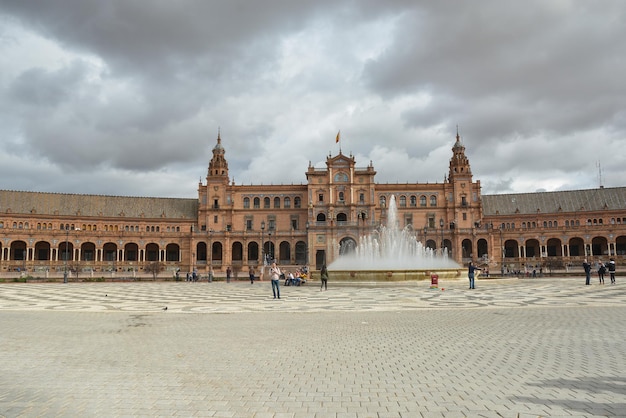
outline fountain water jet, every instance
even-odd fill
[[[455,278],[460,277],[462,268],[455,262],[449,258],[446,249],[442,253],[427,247],[417,240],[413,231],[409,226],[402,229],[398,228],[396,197],[392,195],[390,199],[387,216],[387,225],[380,227],[370,235],[361,236],[358,245],[354,245],[354,241],[346,241],[341,245],[335,244],[336,252],[338,256],[328,267],[333,280],[386,281],[420,280],[429,279],[431,274],[436,274],[441,278]]]

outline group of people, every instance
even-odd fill
[[[306,268],[301,269],[296,269],[294,273],[290,271],[283,272],[284,276],[284,286],[300,286],[306,282],[307,275]]]
[[[300,284],[302,280],[302,271],[298,270],[297,269],[295,278],[291,272],[287,272],[287,277],[281,270],[277,265],[276,262],[272,262],[270,269],[270,277],[272,289],[273,297],[275,299],[280,299],[280,281],[282,276],[287,283],[288,279],[291,283],[295,283],[296,278],[300,277]],[[321,282],[321,286],[320,290],[327,290],[328,275],[328,271],[326,265],[323,265],[320,272]]]
[[[609,262],[605,264],[601,261],[598,262],[598,269],[597,271],[599,280],[599,284],[604,284],[604,276],[608,271],[610,278],[611,285],[616,283],[615,275],[616,269],[616,264],[614,258],[610,258]],[[585,259],[583,263],[583,267],[585,272],[586,278],[586,285],[590,285],[591,275],[592,269],[592,265]]]

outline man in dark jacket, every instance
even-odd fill
[[[583,267],[586,275],[586,285],[590,285],[591,269],[591,264],[588,263],[587,259],[585,259],[583,263]]]
[[[608,264],[608,269],[610,277],[611,283],[611,284],[615,284],[615,280],[616,264],[614,259],[612,258],[611,258]]]

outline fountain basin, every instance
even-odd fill
[[[446,279],[460,279],[465,269],[461,268],[441,268],[439,269],[431,269],[417,270],[413,269],[377,270],[333,270],[329,269],[329,281],[348,281],[363,282],[376,281],[381,282],[408,281],[431,280],[431,274],[438,274],[439,280]],[[319,280],[319,273],[317,273],[314,278]]]

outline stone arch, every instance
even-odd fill
[[[538,240],[533,238],[534,239],[528,239],[525,244],[525,254],[526,258],[540,257],[541,255],[541,248],[540,244]]]
[[[546,247],[546,252],[548,257],[562,256],[562,244],[560,239],[556,238],[550,238],[547,240]]]
[[[260,260],[259,253],[259,244],[256,242],[249,242],[248,245],[248,261],[250,262],[254,260]]]
[[[482,238],[477,241],[477,254],[479,258],[484,258],[484,257],[489,255],[489,250],[487,240],[483,238]]]
[[[343,255],[354,254],[356,251],[357,246],[357,242],[351,237],[343,237],[339,243],[339,256]]]
[[[506,258],[518,258],[519,256],[519,249],[518,242],[515,240],[509,239],[504,242],[504,252],[503,257]]]
[[[95,244],[92,242],[86,242],[81,245],[80,257],[80,261],[84,261],[91,262],[96,261],[96,255],[97,253]],[[127,244],[127,247],[133,245],[136,249],[138,245],[130,243],[132,244]],[[136,260],[129,260],[131,261],[137,261]]]
[[[243,245],[240,241],[236,241],[232,243],[232,261],[237,262],[242,262],[243,260]]]
[[[178,244],[172,243],[171,243],[166,246],[165,262],[175,262],[180,261],[180,257],[179,256],[180,252],[180,248]]]
[[[462,242],[462,258],[471,260],[473,257],[473,245],[471,240],[469,239],[464,239]]]
[[[584,241],[582,238],[578,237],[572,237],[569,241],[568,245],[569,251],[569,256],[572,257],[581,257],[585,256],[585,248]]]

